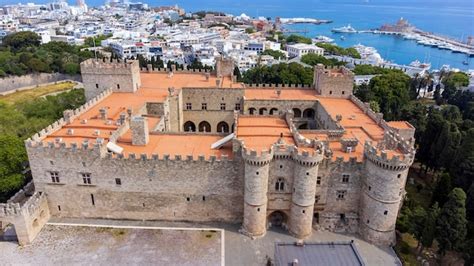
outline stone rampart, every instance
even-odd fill
[[[40,73],[36,74],[31,74],[20,76],[9,76],[4,78],[0,78],[0,94],[14,92],[19,89],[21,90],[26,89],[30,89],[42,85],[44,85],[61,81],[82,81],[81,76],[79,75],[70,75],[58,73]]]

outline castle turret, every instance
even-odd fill
[[[366,240],[379,245],[390,245],[395,243],[395,225],[397,216],[405,193],[404,189],[409,168],[413,161],[414,156],[414,152],[408,153],[402,156],[396,155],[389,156],[384,150],[373,147],[370,143],[366,143],[364,148],[365,164],[365,174],[362,180],[361,210],[359,227],[360,235]]]
[[[325,97],[331,97],[348,98],[352,95],[354,79],[354,75],[351,71],[344,67],[325,67],[323,64],[319,64],[314,67],[314,76],[313,85],[318,94]]]
[[[318,166],[323,158],[322,152],[318,151],[311,155],[306,151],[299,155],[296,150],[293,159],[295,162],[293,192],[289,225],[289,229],[290,233],[299,238],[303,238],[309,236],[312,232],[312,226],[313,212],[315,200],[316,188],[316,184],[318,173]]]
[[[230,58],[229,58],[220,57],[216,59],[216,73],[217,77],[222,77],[233,76],[234,66],[234,61]]]
[[[255,237],[264,235],[266,232],[267,196],[269,169],[269,165],[273,157],[273,153],[272,150],[268,151],[263,151],[259,154],[253,150],[249,152],[245,147],[242,151],[242,155],[245,162],[245,175],[244,206],[243,233]]]
[[[138,61],[117,62],[119,61],[109,62],[108,60],[94,59],[88,59],[80,64],[82,79],[84,86],[86,98],[88,101],[103,91],[111,88],[115,92],[134,92],[141,86],[140,71]]]

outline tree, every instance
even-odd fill
[[[311,39],[300,35],[292,34],[286,38],[286,42],[289,43],[300,43],[311,44],[312,42],[312,40]]]
[[[472,183],[468,191],[467,190],[466,207],[466,215],[467,219],[473,222],[474,222],[474,183]]]
[[[360,59],[361,57],[357,50],[353,48],[343,48],[333,44],[323,43],[317,43],[316,45],[320,47],[325,49],[325,52],[330,54],[342,56],[348,56],[354,58]]]
[[[277,50],[267,49],[260,54],[263,55],[269,55],[276,59],[286,59],[286,55],[281,51]]]
[[[245,33],[250,34],[255,33],[255,29],[251,27],[245,29]]]
[[[440,254],[444,255],[446,251],[451,250],[459,251],[461,248],[466,236],[467,232],[466,207],[465,209],[466,193],[460,188],[454,188],[448,196],[448,200],[442,207],[437,223],[437,240],[439,244],[439,250]]]
[[[460,87],[469,85],[469,77],[466,73],[462,72],[450,72],[443,80],[442,82],[444,86],[444,90],[442,94],[442,96],[446,101],[450,101]]]
[[[314,66],[318,64],[322,64],[328,66],[336,66],[344,65],[344,63],[339,61],[335,59],[328,59],[323,56],[317,55],[318,54],[308,53],[310,54],[303,55],[301,58],[301,62],[302,62],[309,65]]]
[[[454,183],[458,186],[463,188],[466,192],[474,181],[474,127],[465,132],[462,138],[461,143],[458,148],[454,159],[452,163],[450,171],[454,178]]]
[[[421,244],[421,240],[422,238],[423,228],[424,228],[427,215],[427,212],[422,207],[418,206],[416,206],[411,213],[410,218],[409,216],[410,222],[409,228],[408,232],[412,234],[418,241],[418,248]]]
[[[8,199],[11,194],[15,192],[23,186],[24,182],[24,176],[20,173],[23,169],[23,164],[27,159],[26,150],[25,150],[23,141],[19,138],[15,136],[9,135],[0,135],[0,202],[3,202]]]
[[[250,69],[243,73],[242,81],[249,84],[262,83],[285,84],[312,84],[313,75],[313,71],[311,68],[302,66],[301,64],[295,63],[285,64],[287,63],[282,63],[269,66],[258,66],[254,68]]]
[[[421,240],[422,248],[425,247],[431,247],[436,236],[436,221],[438,220],[439,212],[440,214],[440,209],[438,203],[436,203],[432,205],[432,206],[427,213],[427,214],[423,228],[422,227]],[[420,252],[422,251],[421,249]]]
[[[435,204],[437,203],[442,206],[445,204],[448,199],[448,195],[452,190],[452,180],[449,174],[447,173],[443,173],[439,179],[433,192],[431,202]]]
[[[3,41],[3,46],[10,47],[14,50],[19,50],[23,48],[28,47],[35,46],[33,47],[39,46],[41,42],[41,38],[35,33],[30,31],[22,31],[10,34],[3,38],[2,43]]]
[[[238,67],[236,66],[235,66],[233,71],[233,75],[236,77],[237,81],[241,81],[242,80],[242,76],[240,71]]]

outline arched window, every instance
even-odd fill
[[[301,110],[297,108],[293,108],[292,111],[293,109],[294,117],[297,118],[301,117]]]
[[[267,109],[265,108],[260,108],[259,111],[259,115],[265,115],[267,113]]]
[[[203,121],[199,123],[199,132],[211,132],[211,128],[210,124],[206,121]]]
[[[276,115],[278,111],[278,109],[276,108],[271,108],[269,114],[272,115]]]
[[[249,108],[249,114],[252,115],[256,114],[256,109],[254,108]]]
[[[284,180],[283,178],[279,178],[275,184],[275,190],[278,191],[284,191],[284,187],[285,185]]]
[[[229,126],[226,122],[222,121],[217,124],[217,132],[222,133],[228,133],[229,131]]]
[[[188,121],[184,123],[183,127],[185,132],[194,132],[196,131],[196,127],[194,123],[190,121]]]
[[[315,115],[315,113],[313,109],[309,108],[307,109],[305,109],[303,113],[303,117],[305,118],[309,118],[313,119]]]

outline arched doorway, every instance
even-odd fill
[[[282,227],[286,224],[287,220],[287,217],[285,213],[281,211],[273,211],[268,217],[268,223],[269,223],[271,227]]]
[[[267,109],[265,108],[260,108],[259,111],[259,115],[265,115],[267,113]]]
[[[293,108],[292,110],[294,114],[294,117],[297,118],[301,117],[301,110],[297,108]]]
[[[308,118],[313,119],[315,115],[315,111],[313,109],[309,108],[307,109],[305,109],[303,113],[303,117],[306,118]]]
[[[190,121],[188,121],[184,123],[183,128],[185,132],[194,132],[196,131],[196,127],[194,123]]]
[[[203,121],[199,123],[199,132],[211,132],[211,128],[210,124],[206,121]]]
[[[278,113],[278,109],[276,108],[271,108],[269,114],[272,115],[276,115]]]
[[[256,108],[249,108],[249,114],[252,115],[256,114]]]
[[[222,133],[228,133],[229,131],[229,126],[226,122],[222,121],[217,124],[217,132]]]
[[[3,226],[0,221],[0,241],[10,241],[15,242],[13,241],[18,241],[18,239],[15,227],[13,224],[9,223],[3,227]]]

